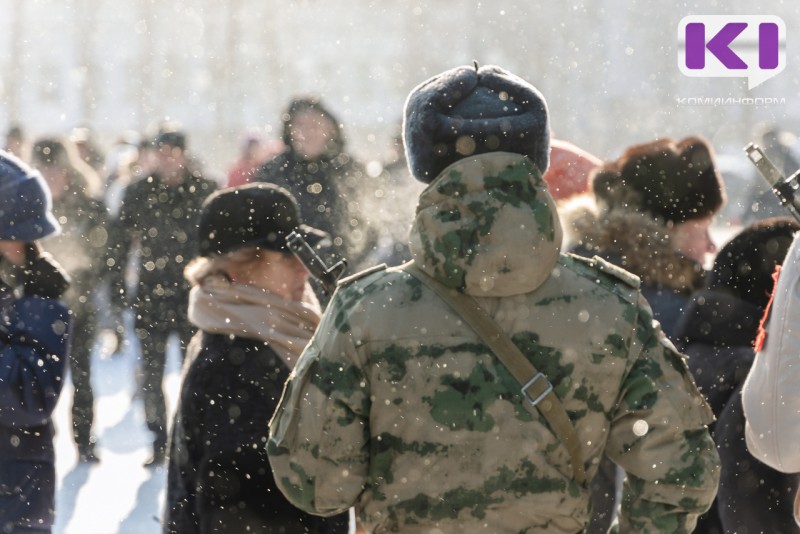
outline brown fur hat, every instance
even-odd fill
[[[616,161],[610,162],[595,170],[590,178],[591,185],[601,212],[621,209],[647,213],[665,224],[704,218],[715,214],[725,203],[725,192],[722,179],[716,168],[713,150],[707,141],[699,137],[688,137],[679,141],[667,138],[629,147]]]

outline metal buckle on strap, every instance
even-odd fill
[[[547,381],[547,377],[541,372],[537,372],[537,374],[520,389],[525,398],[530,402],[532,406],[536,406],[539,402],[553,390],[553,386]],[[546,388],[539,396],[534,399],[526,392],[531,387],[540,379],[541,379],[548,383]]]

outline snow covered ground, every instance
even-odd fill
[[[93,358],[92,379],[96,399],[94,431],[98,439],[97,451],[102,461],[97,464],[78,463],[70,429],[71,383],[65,387],[55,414],[56,436],[56,466],[58,481],[56,500],[56,522],[53,534],[148,534],[161,532],[159,522],[164,499],[166,467],[144,468],[142,464],[150,455],[151,436],[145,425],[143,403],[136,395],[135,380],[137,349],[129,344],[122,353],[111,356],[99,342]],[[168,357],[165,388],[169,413],[174,409],[180,378],[180,359],[176,343],[171,343]]]

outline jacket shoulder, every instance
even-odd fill
[[[561,256],[560,264],[565,267],[576,276],[595,285],[594,291],[606,292],[608,296],[612,295],[623,300],[636,307],[640,306],[641,300],[641,281],[637,276],[597,256],[588,258],[572,254],[565,254]]]
[[[578,271],[582,271],[586,273],[601,273],[606,278],[615,282],[621,282],[632,289],[639,290],[641,287],[641,279],[632,273],[598,256],[594,256],[589,258],[573,254],[566,254],[567,261],[576,267]]]
[[[350,285],[357,281],[364,279],[376,273],[381,273],[387,270],[388,268],[387,264],[384,263],[365,269],[359,272],[339,280],[336,287],[341,287]]]

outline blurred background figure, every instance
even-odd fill
[[[363,209],[361,198],[370,194],[365,190],[370,186],[364,166],[345,150],[345,140],[339,121],[315,96],[293,99],[283,117],[283,140],[287,148],[258,170],[257,180],[277,184],[291,191],[299,202],[302,217],[304,221],[331,234],[334,242],[333,252],[348,259],[351,272],[357,271],[374,247],[376,236],[368,225],[370,214]]]
[[[106,154],[103,167],[106,171],[104,182],[104,199],[110,213],[113,217],[117,217],[122,199],[122,194],[127,186],[135,179],[137,165],[140,157],[139,148],[142,142],[142,136],[134,130],[127,130],[120,134]]]
[[[111,223],[110,256],[108,262],[113,268],[111,299],[119,309],[131,304],[135,312],[135,331],[141,347],[141,387],[148,429],[153,433],[153,454],[145,465],[152,466],[163,464],[166,455],[167,435],[166,410],[163,387],[167,345],[171,334],[176,333],[183,352],[193,332],[186,313],[189,287],[181,272],[197,252],[196,233],[197,215],[203,201],[216,187],[216,181],[205,178],[191,161],[187,149],[187,135],[179,129],[160,132],[154,142],[155,162],[148,175],[132,182],[125,190],[118,217]],[[132,257],[139,276],[135,288],[126,287],[124,273]]]
[[[106,173],[103,182],[103,199],[110,223],[118,217],[125,188],[137,178],[136,173],[139,157],[140,134],[134,130],[126,130],[120,133],[106,153],[103,168]],[[99,313],[97,328],[101,353],[102,356],[120,354],[128,343],[128,338],[122,311],[112,302],[110,294],[110,281],[107,277],[96,289],[96,300]]]
[[[229,167],[226,183],[227,187],[234,187],[255,181],[255,177],[260,166],[285,150],[285,145],[281,139],[266,139],[258,129],[250,129],[244,135],[240,143],[240,151],[238,159]]]
[[[101,177],[105,176],[106,172],[104,168],[105,157],[99,141],[93,129],[87,125],[84,125],[73,128],[69,136],[69,140],[74,144],[77,149],[78,155],[83,162],[88,165]]]
[[[283,385],[319,323],[321,308],[308,282],[308,270],[286,247],[286,236],[294,230],[301,232],[312,245],[328,237],[322,232],[301,224],[297,204],[287,190],[270,184],[258,183],[217,192],[204,203],[199,222],[200,257],[188,264],[185,273],[192,286],[189,303],[189,319],[199,329],[190,346],[183,375],[179,404],[171,433],[164,533],[187,534],[196,532],[327,533],[348,533],[348,513],[329,518],[314,517],[294,507],[280,492],[273,479],[265,448],[268,425],[282,395]]]
[[[548,189],[551,195],[557,202],[589,191],[589,176],[592,170],[602,165],[602,161],[586,151],[567,141],[556,139],[551,139],[550,165],[542,177],[548,185]]]
[[[97,314],[95,288],[100,287],[107,274],[105,258],[108,243],[107,213],[101,200],[102,188],[101,178],[80,157],[74,144],[66,138],[49,137],[36,140],[32,148],[31,163],[45,178],[53,199],[53,212],[62,226],[62,233],[46,242],[45,247],[67,271],[72,279],[71,287],[64,296],[73,316],[74,333],[70,355],[70,369],[74,389],[72,409],[72,430],[80,461],[95,462],[99,460],[95,450],[96,439],[92,431],[94,416],[94,400],[91,371],[92,353],[96,337]]]
[[[60,226],[51,211],[51,199],[47,186],[41,176],[11,154],[0,150],[0,532],[16,534],[50,534],[54,519],[56,483],[53,414],[63,386],[66,373],[71,319],[67,309],[58,299],[68,284],[65,273],[48,255],[41,252],[37,241],[58,232]]]
[[[753,458],[747,450],[744,431],[745,422],[740,391],[755,357],[754,345],[759,325],[769,302],[775,269],[784,259],[800,224],[792,218],[778,218],[758,221],[746,227],[722,248],[717,255],[706,285],[693,295],[676,329],[677,346],[688,356],[688,365],[700,390],[715,413],[716,423],[710,425],[722,462],[720,484],[715,503],[709,511],[699,518],[695,532],[732,534],[738,532],[799,533],[800,529],[792,519],[792,505],[800,477],[781,473]]]
[[[226,185],[232,187],[243,185],[252,181],[257,170],[265,161],[262,152],[264,148],[264,139],[260,132],[253,129],[245,133],[240,143],[240,148],[239,155],[237,159],[228,170]]]
[[[162,134],[172,131],[179,131],[179,126],[168,122],[163,123],[147,129],[143,134],[140,140],[139,147],[138,159],[134,167],[134,180],[144,179],[150,176],[157,171],[159,163],[159,149],[156,142]]]
[[[4,143],[4,150],[23,161],[27,161],[29,156],[28,152],[29,148],[22,126],[18,124],[12,124],[7,130]]]

